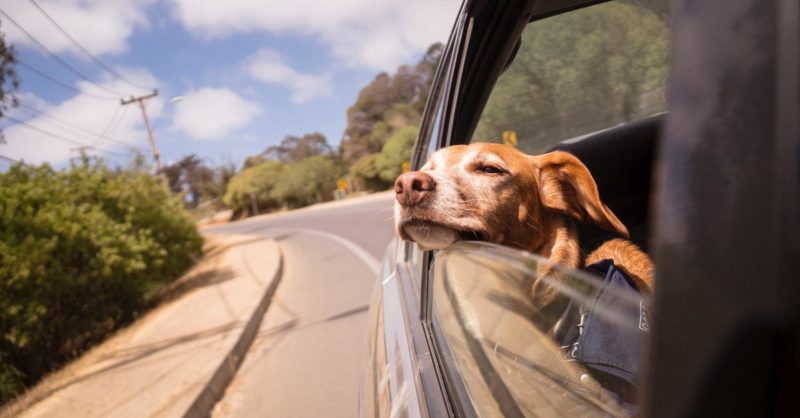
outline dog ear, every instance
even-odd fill
[[[600,199],[597,186],[587,167],[576,157],[566,152],[557,151],[531,157],[538,170],[538,181],[540,198],[545,208],[561,212],[583,222],[592,221],[603,228],[616,231],[627,238],[629,234],[626,227]]]

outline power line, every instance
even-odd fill
[[[158,91],[154,90],[151,94],[137,97],[130,96],[132,97],[127,100],[120,100],[122,105],[126,105],[134,103],[138,103],[141,112],[151,148],[151,151],[157,167],[157,172],[161,173],[163,168],[160,159],[160,153],[155,143],[151,127],[148,119],[144,102],[146,100],[158,96]]]
[[[86,55],[101,67],[119,79],[124,81],[132,86],[148,90],[152,89],[133,82],[122,76],[92,54],[85,48],[60,25],[34,0],[29,0],[52,24]]]
[[[83,147],[88,147],[92,148],[108,153],[115,154],[123,156],[128,156],[132,154],[128,153],[122,153],[114,151],[100,147],[95,146],[91,146],[85,143],[57,134],[56,134],[10,116],[4,115],[4,118],[16,122],[16,123],[24,126],[56,139],[71,143]]]
[[[0,9],[0,13],[4,16],[29,38],[33,41],[51,57],[54,59],[77,76],[102,89],[118,96],[126,96],[127,94],[109,88],[96,83],[88,77],[68,63],[49,49],[40,41],[7,14],[4,10]]]
[[[16,163],[18,163],[21,161],[13,158],[1,155],[0,154],[0,159]]]
[[[35,113],[46,119],[54,121],[66,126],[76,129],[97,137],[95,140],[101,138],[105,139],[111,142],[126,146],[131,145],[115,138],[107,136],[104,129],[104,133],[100,133],[90,130],[78,125],[68,122],[53,115],[42,111],[32,106],[26,104],[22,102],[18,102],[18,105]],[[112,116],[112,120],[120,110],[121,106],[118,106]],[[106,128],[108,128],[107,124]]]
[[[23,61],[17,58],[17,64],[20,64],[41,77],[49,81],[62,87],[78,93],[86,95],[97,99],[118,101],[118,97],[104,96],[95,94],[88,92],[82,91],[51,76]]]
[[[112,131],[112,124],[116,129],[116,124],[119,119],[120,110],[122,109],[122,105],[120,105],[115,108],[114,112],[102,131],[95,140],[94,143],[96,144],[97,140],[98,140],[102,137],[106,136],[106,134]]]

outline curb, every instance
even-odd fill
[[[202,418],[209,417],[213,409],[222,398],[245,358],[245,354],[252,344],[256,336],[261,323],[276,291],[282,277],[283,265],[283,252],[278,244],[279,258],[278,266],[267,288],[258,305],[245,326],[235,345],[218,366],[212,376],[183,415],[183,418]]]

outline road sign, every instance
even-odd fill
[[[507,145],[510,145],[516,147],[518,143],[517,139],[517,135],[515,131],[513,130],[507,130],[509,131],[504,131],[502,134],[502,142]]]

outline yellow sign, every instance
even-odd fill
[[[346,191],[347,187],[347,181],[343,179],[339,179],[337,182],[337,189],[343,191],[343,192]]]
[[[517,135],[515,131],[511,130],[507,131],[502,132],[502,141],[504,144],[516,147],[518,143],[517,139]]]
[[[402,172],[405,173],[409,171],[410,169],[410,162],[406,162],[408,161],[402,163]]]

